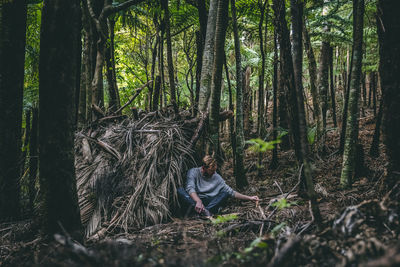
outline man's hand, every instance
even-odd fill
[[[201,200],[200,200],[196,202],[195,211],[198,213],[200,213],[205,209],[203,204]]]
[[[259,200],[258,196],[249,196],[249,200],[255,201],[258,202]]]

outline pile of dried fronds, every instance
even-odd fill
[[[162,117],[159,113],[150,113],[138,121],[127,120],[117,124],[109,124],[105,127],[89,128],[78,133],[76,137],[76,167],[78,194],[83,224],[87,224],[86,233],[88,237],[96,233],[101,236],[106,232],[117,228],[125,231],[150,225],[160,223],[170,216],[170,206],[177,201],[176,188],[182,184],[182,176],[186,171],[188,166],[193,164],[190,147],[190,138],[185,132],[179,122]]]

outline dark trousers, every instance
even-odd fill
[[[206,209],[213,213],[213,214],[218,213],[218,209],[223,206],[230,195],[226,192],[224,191],[220,191],[216,196],[212,197],[200,197],[201,200]],[[193,210],[194,206],[195,208],[196,203],[190,196],[186,191],[186,190],[182,188],[178,188],[178,197],[179,195],[180,202],[183,207],[184,208]]]

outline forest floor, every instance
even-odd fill
[[[186,218],[176,217],[165,223],[144,228],[128,234],[119,234],[108,237],[100,241],[87,241],[81,244],[73,240],[68,236],[58,236],[53,240],[44,239],[38,234],[36,222],[29,220],[6,224],[0,224],[0,266],[143,266],[257,266],[261,265],[278,266],[400,266],[400,249],[399,204],[400,190],[398,186],[387,192],[383,189],[384,167],[386,162],[382,145],[380,156],[376,158],[370,157],[369,150],[375,126],[375,122],[372,113],[360,120],[360,138],[364,152],[364,167],[360,176],[355,180],[351,189],[344,190],[340,188],[340,179],[342,156],[338,153],[339,137],[339,129],[333,129],[328,132],[325,153],[314,153],[313,159],[315,188],[318,194],[318,202],[324,223],[320,230],[312,222],[307,201],[297,195],[298,169],[293,151],[279,152],[279,167],[273,171],[268,169],[271,151],[265,153],[261,168],[257,164],[258,155],[253,152],[247,152],[246,166],[249,185],[243,193],[250,195],[258,195],[261,199],[258,206],[252,203],[231,199],[220,216],[215,216],[211,219],[195,217]],[[221,173],[229,185],[234,185],[232,162],[230,158],[221,168]]]

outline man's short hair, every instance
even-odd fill
[[[217,163],[215,158],[209,155],[205,155],[207,156],[203,157],[202,162],[202,166],[206,168],[210,167],[211,166],[215,166]]]

